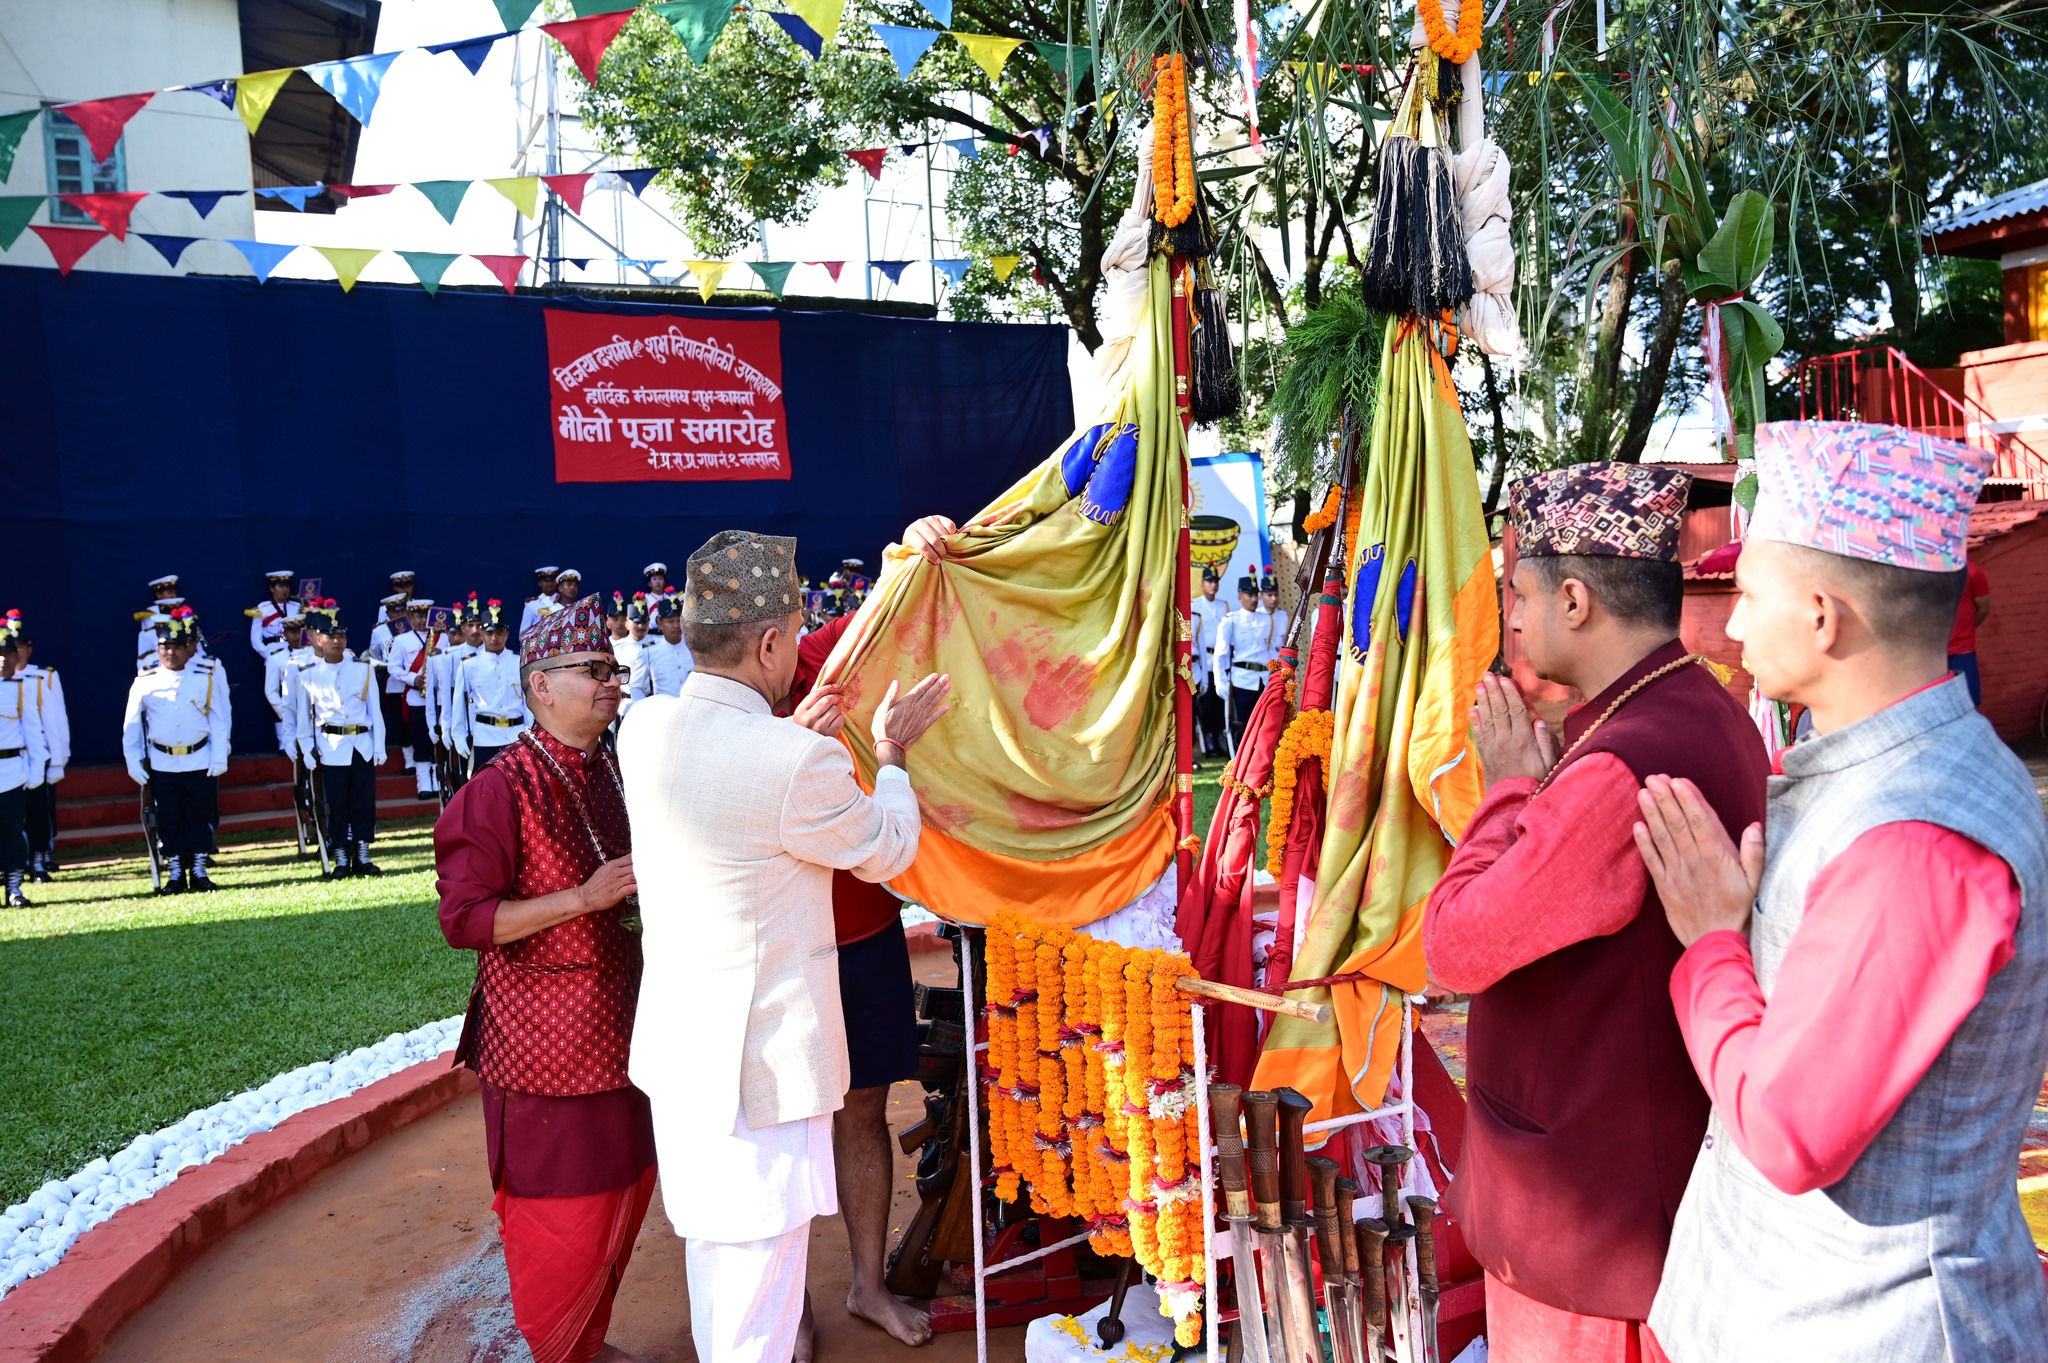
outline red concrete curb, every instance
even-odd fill
[[[908,950],[912,955],[943,952],[950,952],[952,943],[937,936],[939,924],[935,922],[926,922],[909,927],[905,931]]]
[[[173,1278],[226,1236],[300,1190],[312,1178],[375,1141],[477,1090],[472,1071],[451,1068],[448,1053],[392,1075],[351,1095],[300,1113],[184,1174],[150,1198],[130,1206],[80,1238],[56,1268],[15,1288],[0,1304],[0,1363],[87,1363],[126,1321],[161,1293]]]

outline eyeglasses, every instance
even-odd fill
[[[579,662],[560,664],[548,667],[534,668],[535,672],[549,672],[569,670],[584,671],[597,685],[604,685],[616,679],[623,683],[630,678],[631,668],[605,659],[591,659]]]

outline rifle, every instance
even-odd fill
[[[905,1154],[921,1148],[915,1182],[920,1204],[886,1263],[885,1282],[889,1290],[903,1296],[928,1298],[936,1294],[944,1278],[944,1263],[973,1259],[980,1189],[966,1186],[964,1155],[969,1135],[966,1103],[974,1100],[965,1083],[966,1030],[946,1015],[960,1006],[961,990],[920,989],[920,1011],[926,1023],[919,1076],[927,1089],[924,1118],[897,1138]],[[970,949],[964,938],[956,938],[956,950]]]

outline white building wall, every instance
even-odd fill
[[[237,0],[0,0],[0,114],[45,103],[93,99],[239,75],[243,70]],[[127,124],[123,135],[127,190],[246,189],[252,185],[248,135],[238,115],[207,95],[182,92],[158,95]],[[135,231],[206,237],[255,238],[254,211],[249,196],[224,198],[204,220],[187,202],[153,195],[136,205],[128,242],[101,241],[80,265],[79,269],[172,274],[154,248],[132,236]],[[26,131],[0,195],[50,193],[45,119],[39,117]],[[247,266],[235,248],[201,242],[189,248],[182,263],[188,271],[244,272]],[[48,267],[52,260],[40,239],[25,230],[10,251],[0,252],[0,263]],[[38,225],[52,222],[48,203],[31,220]]]

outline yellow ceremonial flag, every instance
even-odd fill
[[[989,256],[988,263],[1000,282],[1006,282],[1021,260],[1020,255]]]
[[[381,249],[370,249],[317,246],[313,248],[326,259],[334,269],[343,292],[350,291],[367,265],[382,253]]]
[[[485,180],[485,183],[505,197],[525,217],[530,220],[536,218],[542,179],[537,176],[520,176]]]
[[[264,119],[282,85],[298,68],[283,68],[243,74],[236,79],[235,108],[249,132],[253,137]]]
[[[965,33],[947,30],[986,73],[992,85],[999,81],[1000,73],[1010,54],[1021,44],[1022,40],[991,35]]]
[[[697,281],[701,300],[708,303],[715,293],[722,279],[731,266],[731,262],[688,260],[683,262]]]
[[[787,8],[819,35],[825,48],[834,44],[846,0],[786,0]]]

